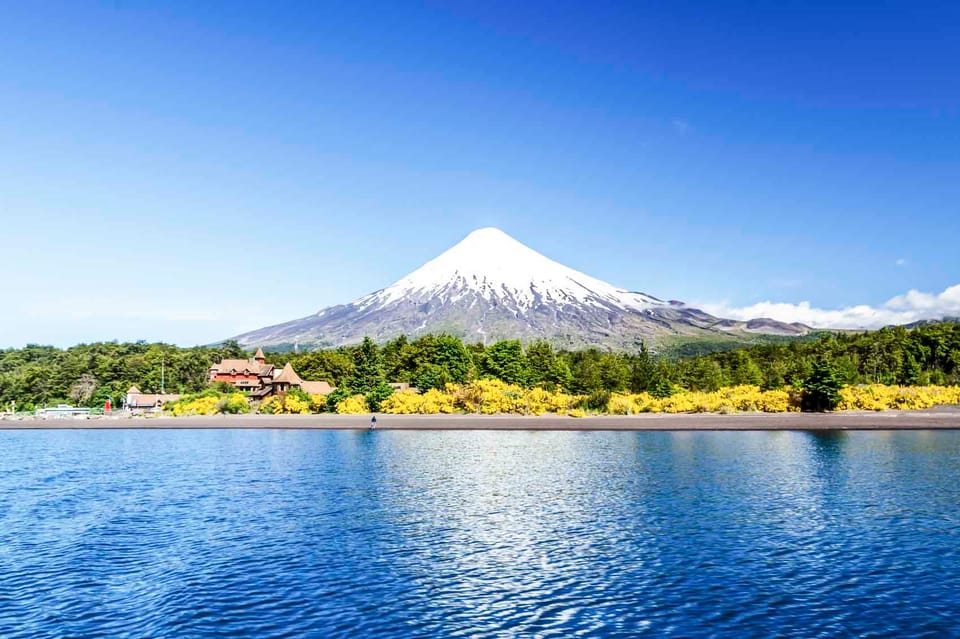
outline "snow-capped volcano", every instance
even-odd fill
[[[358,300],[357,305],[383,305],[409,298],[455,301],[471,294],[478,296],[473,302],[485,301],[505,305],[519,312],[528,310],[538,304],[564,305],[583,304],[600,307],[639,310],[666,303],[644,294],[626,291],[558,263],[529,248],[498,229],[490,227],[474,231],[453,247],[394,284]]]
[[[326,308],[311,316],[247,333],[234,338],[244,345],[285,346],[330,346],[356,342],[369,335],[377,340],[439,332],[453,333],[469,341],[487,342],[498,339],[547,339],[564,346],[634,347],[641,339],[652,342],[669,335],[694,337],[709,334],[730,335],[737,332],[752,332],[750,323],[725,321],[676,302],[665,302],[647,294],[619,288],[551,260],[493,227],[474,231],[450,249],[392,285],[346,304]],[[764,321],[757,332],[801,335],[807,327]]]

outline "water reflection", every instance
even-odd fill
[[[819,454],[832,457],[838,457],[842,455],[844,445],[848,439],[848,432],[841,430],[812,430],[803,432],[819,451]]]

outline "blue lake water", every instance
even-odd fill
[[[0,637],[502,637],[523,636],[960,637],[960,436],[958,432],[870,432],[818,434],[791,432],[363,432],[240,430],[176,431],[0,431]]]

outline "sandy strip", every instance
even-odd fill
[[[960,429],[960,407],[943,407],[924,411],[849,412],[821,414],[793,413],[744,413],[728,415],[712,414],[646,414],[627,416],[599,416],[580,418],[550,415],[538,416],[492,415],[377,415],[377,430],[700,430],[835,430]],[[0,429],[125,429],[138,428],[195,429],[218,428],[309,429],[368,429],[370,420],[369,415],[322,415],[257,415],[136,418],[118,417],[91,419],[40,419],[0,420]]]

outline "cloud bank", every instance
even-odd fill
[[[859,305],[835,309],[814,308],[807,300],[796,304],[766,301],[744,307],[733,307],[723,303],[704,303],[698,307],[712,315],[739,320],[745,320],[764,317],[786,322],[799,322],[815,328],[860,329],[873,329],[892,324],[905,324],[926,319],[939,319],[945,316],[960,316],[960,283],[947,288],[940,293],[927,293],[915,290],[892,298],[880,306]]]

